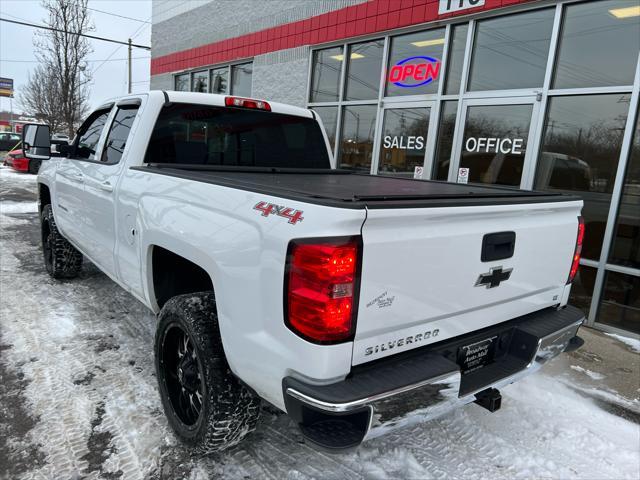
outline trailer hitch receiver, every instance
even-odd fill
[[[476,399],[474,402],[484,408],[492,412],[499,410],[501,406],[501,402],[502,398],[499,390],[494,388],[489,388],[480,392],[475,395]]]

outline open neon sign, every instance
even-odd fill
[[[440,60],[426,56],[412,56],[399,61],[389,70],[388,81],[399,87],[406,88],[413,88],[428,84],[436,80],[438,77],[441,65]]]

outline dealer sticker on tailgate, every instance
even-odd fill
[[[476,370],[488,364],[493,360],[495,348],[495,341],[499,337],[495,336],[466,346],[460,347],[458,351],[458,363],[460,366],[463,374]]]

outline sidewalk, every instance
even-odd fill
[[[584,346],[575,352],[558,357],[544,368],[547,373],[558,377],[568,386],[594,399],[602,408],[634,422],[640,424],[640,342],[629,338],[629,344],[624,343],[613,336],[587,327],[582,327],[578,333],[585,341]]]

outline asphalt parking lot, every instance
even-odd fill
[[[413,424],[365,443],[355,452],[331,456],[306,446],[290,419],[265,406],[258,429],[243,444],[227,452],[204,458],[195,457],[177,443],[165,420],[157,394],[152,353],[155,317],[86,260],[80,278],[57,283],[46,275],[41,257],[34,177],[1,169],[0,181],[0,478],[75,478],[186,478],[195,479],[218,478],[324,479],[395,478],[563,478],[640,478],[640,343],[582,329],[587,343],[580,351],[555,359],[541,374],[503,389],[503,409],[492,414],[474,405],[425,423],[417,416]]]

